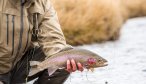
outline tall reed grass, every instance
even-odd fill
[[[72,45],[88,44],[90,43],[99,42],[103,42],[109,40],[114,40],[119,38],[120,33],[120,29],[123,23],[129,18],[133,16],[130,12],[129,6],[137,11],[141,9],[137,9],[137,10],[133,7],[138,6],[139,6],[139,4],[132,7],[132,5],[135,2],[131,0],[52,0],[53,3],[56,10],[57,10],[61,26],[66,38],[67,42],[68,43]],[[130,1],[133,2],[132,4],[129,3]],[[136,12],[135,17],[137,14]],[[141,1],[143,0],[139,0]],[[134,12],[133,10],[132,12]],[[138,0],[137,1],[138,3]]]

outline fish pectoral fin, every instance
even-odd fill
[[[91,68],[87,69],[87,71],[89,71],[94,72],[94,68]]]
[[[90,68],[91,72],[94,72],[94,68]]]
[[[60,68],[57,66],[51,66],[49,67],[48,68],[48,73],[50,77],[54,72],[56,72],[57,68],[58,69]]]

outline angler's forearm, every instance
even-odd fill
[[[66,48],[70,47],[72,46],[67,45],[66,42],[65,38],[61,29],[60,24],[58,20],[57,14],[55,10],[51,4],[49,0],[46,0],[46,4],[44,4],[45,10],[44,10],[45,12],[43,16],[42,21],[40,24],[42,24],[39,27],[39,28],[41,32],[39,33],[38,42],[39,40],[39,45],[42,46],[42,49],[47,57],[49,57],[49,56],[57,53]]]

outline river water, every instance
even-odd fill
[[[100,55],[108,60],[108,64],[109,64],[107,67],[95,69],[95,71],[94,72],[90,72],[84,71],[83,73],[77,72],[73,73],[70,77],[66,82],[65,84],[146,84],[146,18],[144,17],[142,18],[137,18],[128,20],[123,26],[122,28],[121,35],[120,39],[114,42],[108,42],[100,44],[96,44],[80,46],[80,48],[84,48],[92,51]]]
[[[78,47],[90,50],[100,55],[106,59],[108,60],[108,64],[110,64],[106,67],[95,69],[95,71],[93,72],[85,70],[84,72],[78,72],[78,71],[71,74],[71,75],[65,83],[66,84],[146,84],[146,17],[142,17],[144,18],[137,18],[128,20],[123,26],[121,31],[121,35],[120,39],[114,42],[108,42],[100,44],[96,44],[80,46]],[[32,84],[31,82],[28,84]]]

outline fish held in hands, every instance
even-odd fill
[[[31,67],[31,69],[29,75],[30,76],[31,76],[39,72],[45,70],[43,69],[48,69],[49,76],[50,75],[51,75],[58,69],[64,69],[66,68],[66,64],[67,60],[69,60],[74,59],[77,63],[80,62],[83,66],[84,68],[93,70],[93,68],[103,67],[108,65],[107,62],[107,60],[96,54],[88,50],[84,49],[73,48],[75,49],[71,49],[66,51],[60,52],[54,55],[53,55],[45,60],[41,62],[33,61],[30,63]]]

